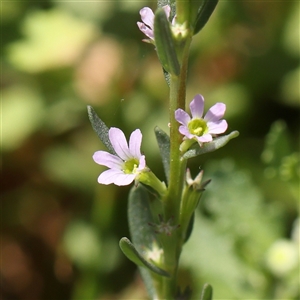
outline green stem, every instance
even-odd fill
[[[185,179],[186,161],[181,159],[180,145],[182,141],[182,136],[179,131],[179,124],[175,118],[175,112],[178,108],[185,109],[186,89],[186,85],[189,47],[191,42],[191,37],[185,41],[185,46],[179,58],[181,62],[181,68],[179,76],[172,75],[170,79],[170,163],[170,177],[168,191],[166,195],[163,199],[164,211],[164,217],[166,221],[172,219],[174,225],[180,225],[180,206]],[[182,238],[180,232],[175,230],[171,236],[164,240],[163,244],[165,261],[164,262],[166,270],[170,272],[172,278],[165,278],[163,282],[164,286],[164,299],[174,299],[177,287],[177,273],[182,244]]]
[[[185,169],[186,167],[186,162],[181,159],[180,145],[182,141],[182,136],[179,131],[179,124],[175,118],[175,112],[178,108],[185,109],[186,88],[186,84],[188,60],[188,55],[191,38],[188,38],[181,56],[181,70],[179,76],[171,76],[170,81],[170,111],[169,109],[170,117],[170,177],[167,197],[166,197],[164,202],[165,206],[165,218],[174,218],[175,222],[179,220],[179,214],[181,195],[183,189]]]

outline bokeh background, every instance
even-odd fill
[[[118,246],[119,238],[129,236],[126,212],[128,187],[100,186],[96,177],[105,169],[93,162],[92,153],[104,148],[88,121],[86,107],[91,104],[107,125],[121,128],[128,136],[135,128],[141,128],[143,135],[142,148],[146,155],[148,164],[160,179],[164,178],[153,130],[156,125],[168,131],[168,90],[153,46],[142,42],[143,36],[135,24],[140,18],[138,11],[144,6],[156,7],[155,1],[5,1],[1,2],[2,24],[2,76],[1,85],[2,119],[1,146],[2,150],[1,203],[1,300],[39,300],[147,299],[145,290],[135,266],[123,256]],[[206,100],[206,110],[218,100],[227,104],[226,118],[229,124],[228,132],[238,129],[240,136],[218,151],[190,160],[189,165],[194,175],[203,167],[205,179],[212,179],[199,205],[193,235],[186,245],[182,254],[180,278],[194,289],[194,299],[199,299],[200,289],[206,281],[214,286],[214,299],[299,299],[299,111],[300,97],[299,34],[300,6],[298,1],[225,1],[219,3],[208,24],[195,38],[192,45],[187,93],[188,103],[197,92],[203,94]]]

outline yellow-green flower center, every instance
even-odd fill
[[[139,160],[135,158],[131,158],[133,159],[130,159],[126,161],[125,162],[123,166],[123,172],[126,174],[132,174],[136,173],[136,169],[137,169],[139,164]]]
[[[207,133],[208,129],[206,121],[203,119],[192,119],[188,124],[188,128],[190,133],[195,135],[197,136],[201,136],[206,133]]]

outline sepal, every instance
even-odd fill
[[[194,218],[194,214],[206,185],[211,181],[209,180],[202,183],[203,171],[198,174],[194,180],[191,177],[189,169],[187,169],[186,174],[186,184],[183,193],[181,205],[180,210],[180,221],[182,233],[182,239],[185,243],[191,234],[193,227]]]
[[[87,106],[88,116],[92,126],[94,130],[95,131],[102,142],[107,148],[110,153],[116,155],[116,153],[109,139],[108,133],[109,129],[106,125],[99,117],[91,106]]]
[[[155,12],[154,25],[154,29],[155,43],[158,57],[161,63],[163,68],[169,73],[178,76],[180,72],[180,67],[175,49],[175,45],[170,27],[170,23],[166,16],[165,12],[161,7]]]
[[[199,143],[194,144],[187,152],[186,151],[182,157],[183,159],[187,159],[210,152],[212,152],[224,146],[232,139],[240,135],[238,131],[234,131],[227,135],[215,138],[212,142],[205,143],[200,147]]]
[[[127,258],[139,266],[145,267],[149,270],[159,275],[167,277],[170,277],[170,274],[164,270],[158,267],[145,259],[136,249],[129,239],[125,237],[124,237],[120,240],[119,244],[120,248]]]
[[[140,182],[145,185],[149,187],[150,187],[150,191],[155,194],[160,198],[164,196],[167,190],[165,183],[159,180],[156,176],[150,169],[146,169],[146,170],[140,173],[136,178],[136,182]]]

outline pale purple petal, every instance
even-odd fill
[[[224,133],[227,129],[228,125],[226,120],[221,120],[217,122],[209,122],[207,123],[208,127],[208,132],[211,134],[219,134]]]
[[[226,108],[226,105],[223,103],[217,103],[209,109],[204,118],[207,122],[214,122],[218,121],[224,116]]]
[[[137,22],[137,24],[140,30],[148,37],[153,40],[154,40],[154,34],[153,30],[148,27],[143,23],[139,22]]]
[[[170,14],[171,9],[169,5],[166,5],[161,8],[165,11],[168,21],[169,20]]]
[[[141,151],[140,151],[142,139],[142,134],[140,130],[139,129],[135,129],[137,130],[133,131],[130,137],[129,144],[129,151],[132,157],[137,158],[139,159],[141,156]]]
[[[93,160],[97,163],[104,166],[109,167],[107,168],[120,169],[121,171],[121,166],[122,166],[124,162],[118,157],[105,151],[96,151],[93,156]]]
[[[190,107],[191,113],[193,118],[198,118],[198,119],[202,118],[203,114],[204,106],[204,99],[202,95],[198,94],[197,94],[192,101],[191,100]]]
[[[124,174],[122,170],[112,169],[108,169],[100,174],[98,178],[98,183],[102,184],[106,184],[107,185],[113,183],[114,183],[114,181],[115,177],[119,175]]]
[[[126,174],[124,173],[120,170],[109,169],[100,174],[99,178],[98,176],[98,181],[100,184],[104,184],[107,185],[113,183],[119,186],[127,185],[131,183],[134,179],[137,176],[134,174]]]
[[[140,12],[141,18],[143,22],[144,23],[150,27],[152,29],[153,29],[154,23],[154,14],[152,10],[148,7],[145,7],[140,10]]]
[[[179,127],[179,132],[183,135],[187,137],[188,139],[192,139],[195,135],[191,134],[186,126],[183,125]]]
[[[137,24],[140,30],[148,37],[152,40],[154,40],[154,20],[155,16],[152,10],[148,7],[145,7],[140,10],[140,12],[141,18],[143,23],[139,22],[137,22]],[[168,19],[169,19],[171,10],[170,6],[167,5],[162,7]]]
[[[195,136],[199,142],[203,143],[206,142],[211,142],[213,140],[211,135],[209,134],[205,134],[201,136]]]
[[[118,175],[115,177],[114,184],[119,186],[123,186],[131,184],[134,180],[136,176],[136,174],[125,174],[123,173],[122,175]]]
[[[145,169],[146,165],[145,157],[146,156],[142,155],[139,160],[139,167],[136,169],[139,171],[141,171]]]
[[[124,134],[119,128],[111,127],[109,130],[109,138],[112,145],[115,151],[119,157],[125,161],[129,159],[131,157],[127,142],[126,138]]]
[[[175,112],[175,118],[179,123],[187,126],[188,123],[191,119],[188,113],[187,113],[183,110],[179,108]]]

